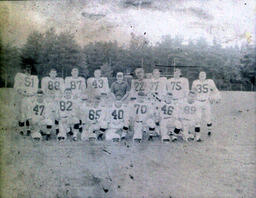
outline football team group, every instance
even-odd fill
[[[80,139],[84,141],[97,141],[101,140],[112,141],[120,141],[129,139],[131,137],[133,141],[138,142],[159,139],[163,142],[172,142],[182,138],[185,141],[201,141],[201,129],[202,124],[207,124],[206,133],[210,136],[212,133],[211,104],[220,102],[221,96],[212,79],[206,79],[206,72],[199,72],[199,79],[194,81],[190,89],[188,78],[181,77],[181,70],[175,69],[172,78],[161,77],[159,69],[155,69],[150,73],[145,74],[143,68],[138,68],[134,71],[136,77],[126,76],[121,72],[116,73],[116,80],[110,86],[107,78],[101,76],[101,70],[97,68],[94,72],[94,76],[87,79],[80,77],[78,68],[73,68],[71,72],[71,76],[66,77],[65,79],[58,77],[56,69],[51,69],[48,76],[41,79],[41,87],[39,90],[39,81],[37,75],[31,75],[31,71],[28,66],[23,73],[17,73],[15,77],[14,87],[15,91],[14,103],[17,110],[17,118],[18,124],[17,128],[20,134],[30,136],[35,140],[48,140],[56,137],[57,141],[65,141],[67,138],[76,141]]]

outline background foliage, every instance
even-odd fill
[[[247,90],[255,89],[256,63],[256,55],[255,46],[229,47],[224,48],[215,40],[212,46],[202,38],[196,41],[190,41],[184,46],[183,39],[179,37],[172,38],[168,36],[163,37],[161,41],[152,46],[146,38],[142,36],[131,35],[131,39],[129,45],[125,46],[121,46],[115,41],[90,43],[85,46],[79,46],[72,34],[68,32],[64,32],[57,34],[54,29],[49,29],[44,33],[38,32],[34,32],[29,35],[25,44],[19,48],[11,44],[4,45],[0,41],[0,69],[1,73],[0,78],[0,83],[1,87],[9,87],[13,86],[13,80],[16,72],[21,70],[26,65],[31,65],[33,73],[38,75],[40,79],[47,74],[52,67],[56,68],[59,76],[65,77],[69,75],[72,67],[78,67],[82,76],[86,78],[92,75],[95,68],[101,68],[104,76],[113,78],[118,71],[122,71],[126,73],[132,73],[136,67],[141,66],[148,72],[152,72],[153,68],[158,65],[163,75],[169,76],[172,75],[172,68],[167,68],[163,66],[174,66],[174,64],[182,69],[182,73],[191,81],[198,77],[199,70],[206,70],[209,77],[216,81],[219,88],[224,90],[241,89],[241,84]]]

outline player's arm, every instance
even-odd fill
[[[23,94],[22,93],[21,84],[22,86],[21,78],[21,74],[19,73],[17,73],[14,80],[14,88],[19,94]]]
[[[184,86],[183,84],[184,88],[183,90],[184,92],[184,96],[185,98],[188,94],[189,90],[189,82],[187,78],[184,78]]]
[[[214,99],[216,102],[217,103],[219,103],[221,99],[220,91],[218,90],[213,80],[210,80],[210,84],[209,82],[210,86],[210,90],[212,95],[213,93]]]
[[[47,93],[47,86],[46,77],[43,77],[41,81],[41,88],[44,93]]]
[[[115,93],[114,89],[115,83],[114,81],[111,85],[110,92],[111,95],[114,100],[116,100],[116,97],[114,91]]]
[[[126,83],[126,89],[125,87],[126,91],[125,89],[125,94],[122,98],[121,101],[124,101],[129,95],[130,88],[127,82]]]
[[[196,81],[193,81],[192,85],[191,90],[197,90],[196,87]]]

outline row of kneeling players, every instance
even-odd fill
[[[36,140],[49,139],[56,135],[58,141],[65,141],[69,134],[75,142],[79,139],[86,141],[95,141],[99,140],[116,141],[124,140],[131,136],[134,141],[139,142],[146,137],[151,140],[158,136],[164,142],[176,141],[180,137],[185,141],[195,140],[201,142],[201,135],[200,127],[202,120],[202,106],[200,102],[196,100],[196,91],[189,91],[188,96],[179,101],[174,100],[171,92],[167,92],[165,96],[160,99],[153,98],[147,95],[143,92],[138,92],[137,97],[125,102],[115,100],[110,96],[104,93],[92,99],[85,97],[73,99],[72,94],[72,89],[67,88],[61,98],[57,100],[53,100],[45,96],[42,90],[38,91],[35,97],[31,97],[22,102],[22,120],[26,120],[19,123],[20,129],[20,133],[29,135]],[[207,125],[208,135],[211,135],[211,125]]]

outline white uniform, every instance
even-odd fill
[[[165,77],[161,77],[157,79],[154,78],[146,80],[149,82],[147,82],[148,86],[148,92],[157,96],[158,96],[161,100],[163,96],[166,95],[166,88],[167,78]]]
[[[178,128],[182,128],[183,130],[183,134],[185,137],[185,138],[189,137],[189,132],[194,132],[195,127],[200,127],[202,106],[200,102],[196,101],[195,101],[191,104],[188,102],[186,98],[185,97],[178,105],[178,117],[181,122],[182,126],[183,127],[176,127]]]
[[[143,80],[136,79],[132,79],[131,84],[130,97],[134,97],[137,98],[138,92],[143,92],[147,94],[148,90],[149,90],[148,85],[148,79],[141,79]]]
[[[170,139],[170,138],[169,134],[173,132],[173,131],[177,125],[178,119],[177,121],[178,112],[177,105],[173,103],[175,102],[168,103],[164,101],[163,101],[159,104],[158,109],[158,111],[160,119],[160,128],[162,141],[164,139]]]
[[[220,97],[219,92],[216,87],[214,81],[210,79],[207,79],[203,81],[197,80],[195,80],[192,85],[192,91],[194,88],[197,92],[197,100],[201,103],[202,107],[202,109],[205,113],[205,119],[207,123],[211,123],[211,111],[210,100],[212,96],[216,96]]]
[[[147,101],[145,101],[141,103],[137,101],[129,103],[128,110],[129,112],[130,110],[129,117],[130,122],[134,122],[134,134],[133,139],[142,139],[143,131],[147,131],[146,132],[150,129],[155,129],[156,115],[156,108],[151,102],[146,100]]]
[[[187,96],[187,95],[189,91],[189,83],[187,78],[180,77],[182,78],[172,78],[168,79],[167,84],[167,90],[173,94],[173,100],[178,102],[180,100]]]
[[[65,88],[70,88],[72,91],[72,96],[75,98],[80,98],[81,95],[85,92],[86,88],[86,86],[85,79],[82,77],[73,78],[71,75],[70,77],[66,77],[65,80]]]
[[[94,77],[92,77],[87,80],[87,82],[88,90],[93,97],[95,96],[99,96],[103,93],[104,93],[108,94],[110,91],[108,81],[109,80],[105,77],[101,77],[98,79]]]
[[[70,131],[70,129],[72,130],[75,124],[79,124],[79,110],[80,110],[75,100],[71,99],[67,99],[64,97],[63,97],[58,101],[57,102],[58,115],[59,125],[59,132],[58,136],[66,138],[66,134]]]
[[[49,77],[44,77],[41,82],[41,86],[44,93],[45,94],[51,98],[60,97],[63,92],[65,88],[64,80],[62,78],[58,77],[54,78],[56,79],[52,79]]]
[[[40,131],[41,133],[41,131],[46,134],[50,135],[52,129],[53,123],[54,123],[52,117],[54,116],[52,115],[56,113],[55,105],[54,104],[44,100],[43,102],[38,102],[36,96],[35,98],[31,98],[23,103],[22,108],[23,106],[23,111],[26,112],[26,119],[30,121],[30,125],[32,132],[31,136],[34,137],[36,133],[38,135],[36,135],[39,139],[41,136]]]
[[[112,107],[108,108],[108,116],[106,117],[109,117],[109,128],[106,132],[106,140],[119,139],[121,138],[121,134],[123,136],[127,134],[122,134],[123,132],[122,130],[124,126],[127,127],[128,127],[128,121],[129,117],[127,109],[127,106],[123,104],[120,108],[119,106],[119,108],[114,105]]]
[[[34,75],[29,75],[22,73],[17,73],[14,80],[14,89],[16,90],[16,94],[14,96],[13,102],[17,109],[17,120],[25,122],[24,121],[22,117],[24,117],[22,110],[22,102],[24,99],[25,101],[27,97],[30,97],[36,94],[38,89],[38,77]]]
[[[107,129],[108,127],[107,108],[100,105],[94,106],[93,104],[87,103],[85,103],[80,107],[83,115],[82,116],[82,122],[85,126],[84,128],[83,126],[83,131],[81,135],[81,139],[83,140],[87,140],[92,137],[95,138],[96,138],[96,136],[95,132],[100,130],[101,129]]]

